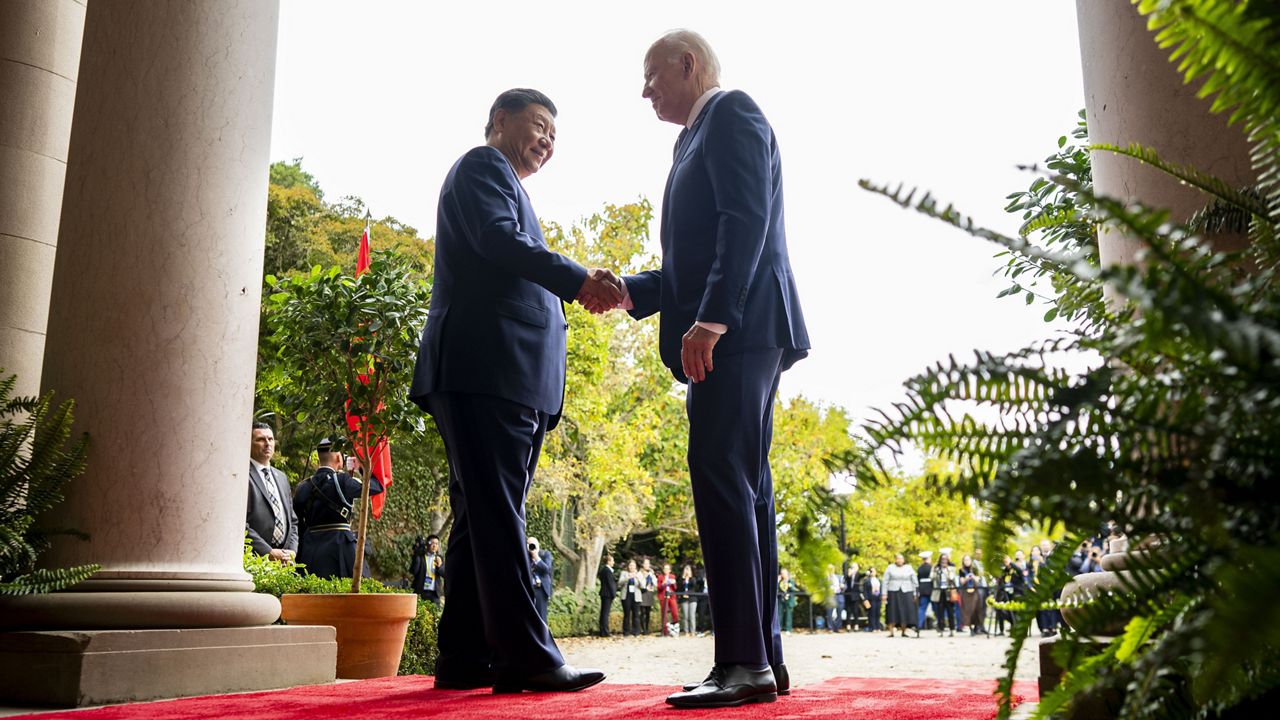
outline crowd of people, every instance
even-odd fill
[[[598,634],[603,637],[610,636],[609,618],[613,601],[620,598],[622,609],[622,636],[643,636],[653,632],[653,606],[658,606],[658,631],[665,636],[675,636],[682,633],[693,635],[708,626],[706,603],[702,603],[702,616],[700,620],[700,600],[707,596],[707,581],[703,572],[696,572],[691,564],[684,565],[679,575],[675,574],[671,563],[662,563],[661,573],[656,573],[649,557],[631,558],[620,572],[614,569],[614,558],[607,554],[597,576],[601,605]]]
[[[1006,609],[989,612],[988,601],[1013,601],[1027,594],[1062,553],[1051,540],[1045,539],[1025,551],[1020,549],[1003,557],[1000,566],[989,573],[980,548],[954,562],[952,548],[939,549],[935,563],[933,551],[919,552],[920,563],[913,567],[900,552],[881,574],[872,566],[863,572],[858,563],[850,563],[842,574],[829,564],[825,578],[825,603],[823,615],[815,617],[815,625],[829,632],[856,631],[872,632],[887,630],[890,636],[919,637],[922,631],[931,629],[944,636],[966,631],[973,635],[1004,635],[1012,623],[1012,613]],[[1104,524],[1097,536],[1078,545],[1064,563],[1068,576],[1102,571],[1101,556],[1126,549],[1127,541],[1115,521]],[[784,633],[792,631],[797,600],[806,595],[784,567],[779,574],[779,615]],[[1037,613],[1037,627],[1043,637],[1056,635],[1062,622],[1058,610],[1042,610]]]

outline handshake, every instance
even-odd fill
[[[625,297],[622,280],[614,272],[601,268],[594,268],[589,271],[587,277],[577,295],[575,300],[582,305],[592,313],[599,314],[618,308]]]

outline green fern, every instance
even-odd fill
[[[87,434],[71,441],[74,402],[66,401],[54,406],[52,392],[40,398],[11,397],[17,378],[0,373],[0,595],[52,592],[82,582],[99,569],[96,565],[62,569],[34,569],[39,555],[47,546],[50,534],[78,534],[69,530],[54,531],[36,526],[34,519],[57,505],[62,499],[63,486],[83,471],[88,447]]]
[[[926,479],[937,491],[969,495],[990,513],[984,543],[998,548],[1020,527],[1055,520],[1085,536],[1103,518],[1118,518],[1131,538],[1160,537],[1162,545],[1150,555],[1133,555],[1117,591],[1063,602],[1052,597],[1067,575],[1052,563],[1023,598],[994,606],[1014,611],[1013,640],[1000,686],[1000,716],[1006,718],[1017,659],[1038,609],[1069,607],[1077,627],[1100,628],[1112,617],[1132,618],[1119,636],[1102,644],[1069,632],[1054,652],[1067,673],[1059,687],[1042,700],[1036,716],[1053,718],[1099,702],[1122,718],[1189,718],[1273,708],[1280,684],[1280,528],[1280,327],[1280,51],[1272,3],[1195,0],[1140,0],[1139,5],[1187,78],[1249,132],[1257,187],[1237,189],[1193,168],[1175,166],[1139,146],[1094,148],[1133,157],[1208,193],[1215,202],[1185,223],[1172,223],[1168,212],[1096,195],[1086,154],[1064,139],[1026,191],[1011,195],[1007,211],[1023,214],[1018,237],[992,231],[924,191],[861,181],[861,187],[997,245],[1011,286],[1000,294],[1046,298],[1051,313],[1076,320],[1075,327],[1054,339],[1005,354],[977,352],[969,359],[947,358],[906,381],[904,397],[863,426],[870,451],[843,459],[863,483],[890,474],[896,457],[913,449],[949,462]],[[1100,267],[1096,243],[1098,226],[1112,226],[1141,243],[1136,265]],[[1246,231],[1251,245],[1245,256],[1216,252],[1205,235]],[[1104,286],[1116,297],[1113,308],[1101,303]],[[1088,137],[1082,123],[1073,137]]]

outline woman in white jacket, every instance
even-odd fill
[[[916,597],[918,580],[915,570],[905,563],[905,557],[900,553],[895,556],[894,563],[889,565],[884,572],[882,580],[882,588],[886,604],[886,622],[889,632],[889,636],[893,637],[895,627],[899,628],[903,637],[907,637],[907,628],[915,625],[917,609]]]

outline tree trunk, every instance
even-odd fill
[[[593,588],[596,580],[596,570],[600,565],[601,560],[606,542],[604,535],[596,534],[592,539],[590,547],[584,548],[583,561],[579,565],[574,590],[580,594],[589,589]]]

